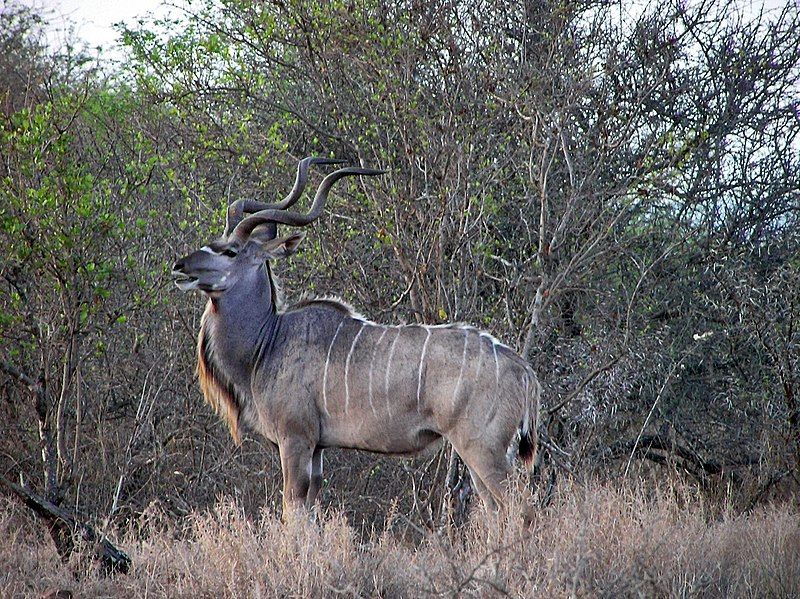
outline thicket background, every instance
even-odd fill
[[[469,322],[484,328],[527,356],[544,386],[542,470],[567,473],[572,480],[682,477],[708,495],[746,510],[771,499],[796,497],[800,474],[800,18],[796,2],[765,15],[728,1],[662,2],[634,7],[600,1],[280,1],[218,0],[193,2],[172,19],[121,30],[125,60],[110,64],[79,44],[52,49],[43,40],[43,16],[5,2],[0,22],[0,474],[109,527],[124,527],[155,502],[176,520],[230,497],[249,514],[280,505],[278,456],[252,437],[237,449],[202,399],[194,379],[194,342],[204,301],[176,291],[167,274],[174,260],[223,232],[225,206],[236,198],[280,199],[290,188],[298,158],[323,154],[390,171],[385,177],[339,185],[298,255],[277,267],[289,302],[304,294],[339,294],[371,319],[387,322]],[[329,452],[323,503],[342,508],[356,528],[380,527],[394,502],[395,525],[418,533],[448,520],[446,495],[465,475],[447,448],[431,459],[392,461],[353,452]]]

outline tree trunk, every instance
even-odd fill
[[[57,550],[63,561],[67,561],[75,547],[76,541],[85,543],[91,546],[92,558],[101,564],[102,570],[105,574],[127,573],[131,565],[131,560],[125,552],[119,549],[103,535],[99,533],[90,525],[79,521],[67,511],[57,506],[26,488],[11,482],[4,477],[0,476],[0,482],[13,492],[39,517],[44,520],[53,539]]]

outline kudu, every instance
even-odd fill
[[[288,211],[302,193],[311,164],[333,164],[341,161],[307,158],[299,164],[295,185],[288,197],[275,205],[239,200],[230,206],[224,236],[178,261],[172,270],[177,286],[183,291],[198,289],[209,297],[198,336],[198,374],[205,399],[226,421],[237,444],[242,429],[257,432],[279,448],[282,469],[284,514],[300,506],[313,507],[322,483],[322,450],[330,447],[353,448],[401,456],[416,455],[445,437],[468,467],[474,486],[490,509],[502,505],[511,468],[506,453],[519,427],[519,454],[530,468],[535,455],[540,386],[528,363],[489,334],[463,324],[383,326],[363,318],[343,302],[333,299],[310,299],[279,311],[269,260],[293,254],[305,235],[298,232],[277,239],[277,224],[302,227],[319,217],[333,183],[345,176],[378,175],[384,171],[345,167],[323,178],[307,215]]]

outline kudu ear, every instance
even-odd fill
[[[294,253],[305,236],[304,232],[296,232],[288,236],[269,240],[261,242],[256,237],[255,241],[261,245],[260,251],[268,258],[284,258]]]

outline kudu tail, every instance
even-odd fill
[[[537,431],[539,419],[541,387],[532,371],[526,382],[525,412],[520,427],[520,439],[518,449],[518,454],[528,471],[532,473],[536,462],[538,446],[538,436]]]

